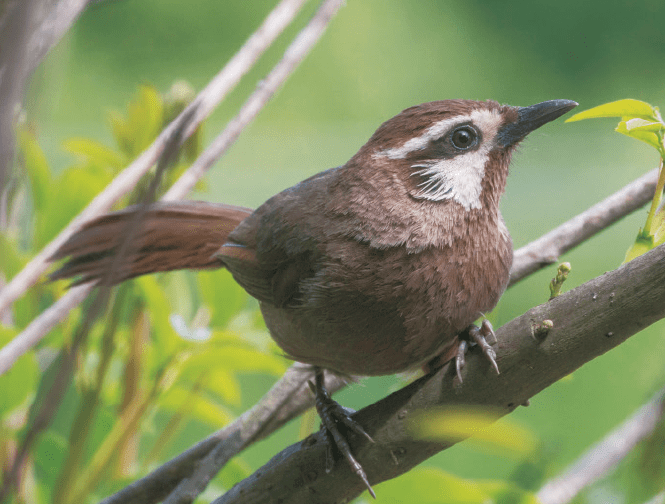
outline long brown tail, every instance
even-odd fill
[[[204,269],[221,267],[222,263],[211,256],[226,242],[228,234],[243,220],[252,213],[251,209],[235,206],[194,201],[180,202],[162,202],[153,204],[141,210],[142,215],[136,215],[141,207],[135,206],[102,216],[91,221],[75,234],[53,255],[52,260],[70,258],[62,267],[51,275],[51,279],[78,277],[76,283],[83,283],[93,280],[110,279],[113,284],[124,280],[149,273],[182,269]],[[130,236],[130,243],[126,245],[119,259],[114,259],[122,245],[122,237]],[[137,227],[130,233],[130,226]],[[113,267],[112,276],[107,272]]]

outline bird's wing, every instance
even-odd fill
[[[300,304],[299,294],[302,283],[316,274],[320,267],[321,250],[324,245],[326,230],[321,228],[322,224],[321,214],[325,204],[327,179],[334,175],[336,168],[314,176],[272,197],[239,225],[229,236],[227,241],[215,254],[228,268],[238,283],[256,299],[280,307]]]

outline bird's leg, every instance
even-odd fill
[[[496,354],[486,339],[492,337],[494,343],[498,342],[491,324],[487,319],[484,319],[480,328],[472,324],[466,329],[459,345],[458,352],[456,358],[456,372],[459,380],[462,384],[461,368],[465,366],[465,353],[470,346],[478,345],[482,350],[484,354],[498,374],[500,373],[496,361]]]
[[[335,445],[348,462],[353,472],[362,479],[372,497],[376,498],[375,494],[361,465],[352,454],[348,441],[340,432],[338,427],[341,425],[366,438],[370,441],[374,442],[371,436],[364,430],[360,424],[351,418],[354,411],[342,406],[331,397],[324,384],[324,370],[315,366],[315,384],[309,383],[310,388],[315,394],[315,406],[325,428],[329,439],[329,446],[327,450],[326,472],[331,472],[333,465],[332,445]]]

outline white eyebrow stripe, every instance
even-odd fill
[[[472,123],[479,125],[482,131],[488,129],[484,126],[490,126],[496,132],[501,121],[501,115],[499,111],[484,109],[477,109],[466,115],[461,115],[445,119],[438,122],[429,127],[424,133],[407,141],[401,146],[382,150],[375,153],[372,157],[384,157],[390,159],[404,159],[412,152],[425,149],[430,141],[440,138],[446,132],[453,126],[457,124]],[[484,139],[485,142],[491,139]]]
[[[469,114],[464,116],[458,116],[442,120],[432,125],[420,136],[412,138],[399,147],[379,151],[374,155],[384,157],[390,159],[404,159],[410,153],[415,151],[424,149],[431,140],[438,138],[449,129],[453,125],[472,120]]]

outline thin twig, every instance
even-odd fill
[[[344,2],[344,0],[325,0],[317,12],[308,24],[298,35],[285,52],[282,59],[260,83],[255,91],[244,104],[235,118],[229,122],[222,132],[187,170],[162,198],[164,201],[177,200],[185,196],[212,165],[229,147],[236,139],[245,126],[255,117],[273,95],[284,83],[314,46],[323,34],[328,24]]]
[[[581,490],[600,479],[613,470],[634,448],[641,441],[651,434],[655,429],[664,415],[664,391],[662,390],[630,418],[596,445],[591,448],[578,460],[557,477],[547,482],[537,493],[538,500],[543,504],[565,504],[571,501]]]
[[[607,198],[515,252],[509,285],[513,285],[520,280],[544,267],[557,262],[559,256],[578,245],[598,232],[608,227],[618,220],[643,206],[652,200],[656,187],[658,175],[658,168],[642,176]]]
[[[139,180],[159,158],[173,132],[182,127],[185,119],[191,120],[184,129],[184,134],[187,139],[254,64],[260,56],[294,18],[306,0],[282,0],[278,5],[267,17],[259,29],[254,33],[237,53],[184,110],[180,115],[165,128],[152,145],[114,179],[63,231],[40,251],[0,292],[0,315],[30,287],[35,284],[50,266],[50,259],[57,249],[88,220],[107,211],[124,195],[133,189]],[[59,312],[67,311],[67,305],[60,303]],[[3,367],[0,363],[0,374]]]
[[[32,73],[49,51],[62,37],[79,17],[88,4],[90,0],[54,0],[46,1],[42,0],[37,10],[38,25],[31,33],[27,48],[27,58],[28,72]]]
[[[126,169],[113,180],[87,207],[18,274],[0,292],[0,314],[40,277],[49,265],[50,257],[85,221],[106,210],[128,190],[132,189],[138,179],[162,153],[173,132],[183,127],[184,138],[189,137],[196,127],[228,91],[233,87],[240,77],[259,56],[294,16],[305,0],[283,0],[266,19],[262,25],[235,56],[198,96],[159,136],[153,144]],[[0,375],[4,374],[20,356],[36,344],[75,307],[81,302],[92,289],[93,284],[85,284],[74,288],[38,316],[19,334],[0,350]],[[246,117],[245,127],[256,113],[250,117]],[[190,124],[184,124],[188,118]]]
[[[295,362],[283,376],[258,403],[227,426],[203,440],[139,480],[103,500],[100,504],[151,504],[161,501],[181,483],[191,477],[195,470],[216,448],[230,458],[251,444],[267,436],[282,426],[294,417],[293,411],[302,412],[313,405],[313,397],[307,385],[307,380],[312,378],[311,366]],[[340,390],[346,383],[337,376],[327,374],[326,386],[333,391]]]

